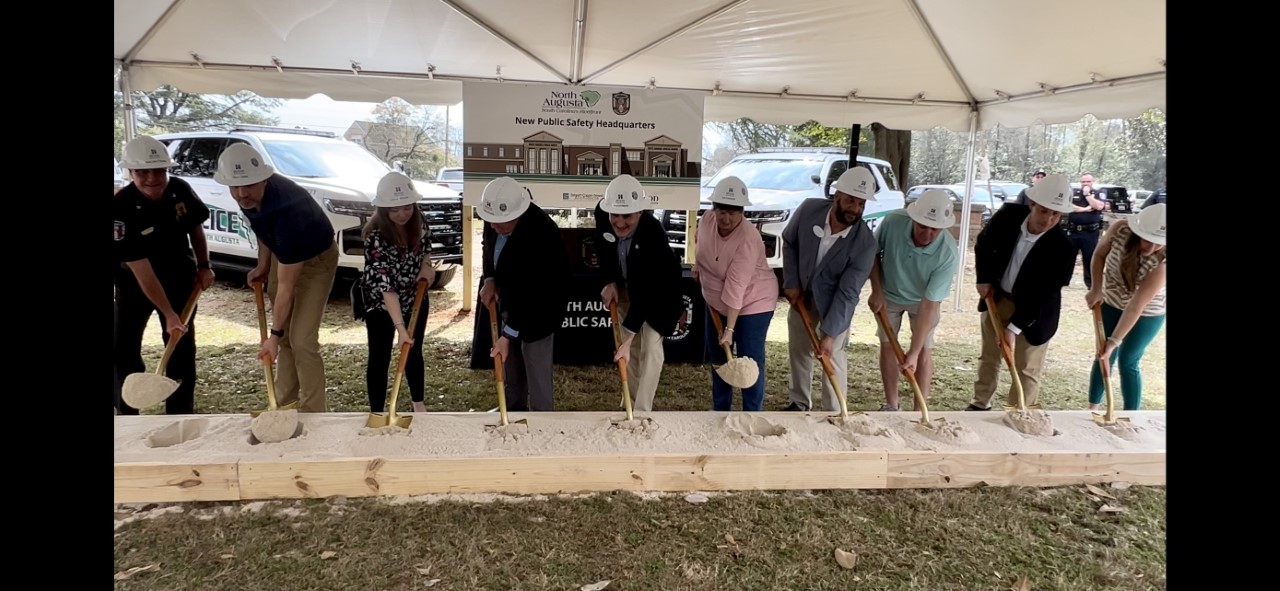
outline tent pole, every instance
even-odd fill
[[[124,123],[124,140],[127,142],[135,138],[137,134],[136,114],[133,102],[134,98],[129,73],[129,66],[122,63],[119,78],[119,84],[123,99],[122,104]]]
[[[460,310],[463,314],[471,311],[473,302],[473,286],[472,253],[474,246],[473,231],[474,206],[463,204],[461,226],[463,231],[462,242],[463,260],[461,264],[463,273],[463,291]]]
[[[971,214],[970,215],[974,180],[974,167],[976,152],[976,134],[979,117],[979,110],[975,109],[970,112],[970,126],[967,152],[965,162],[965,194],[963,199],[959,219],[960,223],[959,258],[955,281],[954,312],[961,312],[961,296],[963,288],[967,255],[969,251],[968,245]]]

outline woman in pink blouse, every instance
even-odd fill
[[[763,241],[757,228],[744,220],[744,207],[751,204],[745,184],[737,177],[729,176],[717,183],[711,196],[713,207],[702,216],[697,229],[694,277],[700,283],[703,296],[707,303],[708,317],[704,320],[706,351],[714,366],[727,362],[722,344],[736,345],[736,354],[755,359],[759,369],[759,378],[756,383],[742,392],[742,410],[747,411],[762,411],[765,388],[765,338],[777,303],[779,288],[775,272],[767,265]],[[712,370],[713,411],[731,411],[733,396],[732,388]],[[724,334],[716,334],[710,313],[719,314],[724,326]]]

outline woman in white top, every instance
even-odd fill
[[[1098,363],[1108,363],[1111,368],[1118,360],[1125,411],[1139,410],[1141,405],[1142,383],[1139,363],[1144,352],[1165,321],[1166,281],[1165,248],[1166,204],[1156,204],[1145,208],[1136,217],[1114,223],[1100,241],[1091,262],[1093,277],[1104,277],[1102,282],[1095,281],[1086,296],[1086,302],[1091,308],[1100,304],[1106,343],[1092,369],[1089,390],[1089,409],[1097,411],[1103,399],[1104,388]]]

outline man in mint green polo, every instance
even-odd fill
[[[904,211],[895,211],[883,218],[875,233],[879,251],[871,272],[872,294],[868,303],[873,313],[886,312],[895,337],[899,334],[904,312],[910,317],[911,345],[905,349],[905,366],[913,369],[922,394],[928,400],[934,367],[932,358],[933,336],[940,319],[941,304],[948,296],[956,273],[958,257],[956,240],[947,229],[956,223],[951,199],[944,191],[930,189]],[[886,400],[880,411],[899,411],[898,377],[902,369],[888,335],[878,328],[881,345],[880,366]]]

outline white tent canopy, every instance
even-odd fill
[[[644,2],[554,0],[115,0],[115,58],[132,90],[150,90],[167,83],[190,92],[227,94],[246,89],[268,97],[305,98],[321,92],[336,100],[380,102],[394,95],[416,104],[456,104],[462,100],[460,79],[502,79],[513,81],[677,88],[707,90],[706,118],[724,121],[746,116],[763,122],[792,124],[814,119],[831,126],[878,122],[895,129],[947,128],[968,132],[971,112],[980,109],[979,128],[1070,122],[1090,113],[1102,118],[1133,115],[1164,104],[1165,2],[1152,0],[648,0]]]
[[[115,0],[115,62],[120,90],[152,90],[167,83],[188,92],[230,94],[243,90],[274,98],[306,98],[318,93],[343,101],[381,102],[395,95],[413,104],[456,104],[462,100],[461,80],[473,79],[706,90],[705,117],[724,122],[743,117],[774,124],[795,124],[810,120],[837,127],[878,122],[892,129],[929,129],[940,126],[970,133],[964,211],[972,194],[975,131],[999,125],[1009,127],[1076,121],[1088,113],[1100,118],[1132,117],[1152,108],[1165,109],[1165,1],[1156,0],[860,0],[519,0]],[[126,136],[134,133],[133,111],[126,108]],[[967,249],[961,248],[959,276],[963,276]],[[967,244],[968,224],[961,224],[961,244]],[[954,303],[959,310],[959,280]]]

